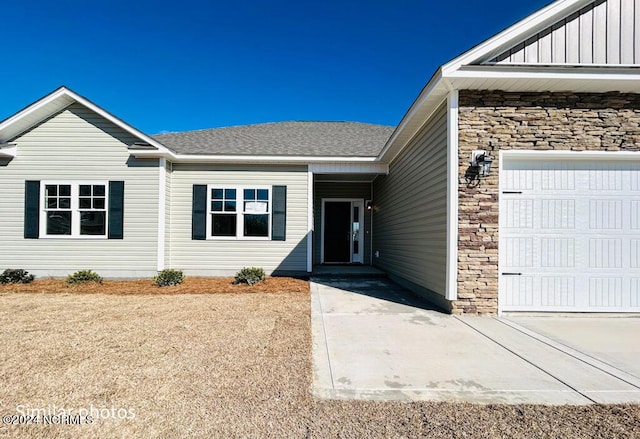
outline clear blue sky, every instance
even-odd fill
[[[353,121],[394,125],[398,123],[437,67],[550,2],[546,0],[431,1],[427,0],[330,0],[316,1],[294,0],[221,1],[175,0],[171,2],[142,0],[73,0],[4,2],[2,9],[2,66],[0,70],[0,121],[63,84],[148,134],[285,120],[320,120]]]

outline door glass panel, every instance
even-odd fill
[[[352,226],[353,254],[355,255],[359,254],[359,233],[360,229],[359,214],[359,206],[353,206],[353,222]]]

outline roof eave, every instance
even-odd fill
[[[378,161],[378,157],[348,156],[289,156],[267,155],[262,156],[256,155],[207,155],[177,154],[170,151],[166,153],[149,150],[145,150],[129,149],[130,154],[137,158],[165,158],[173,162],[180,163],[224,163],[249,164],[253,163],[264,164],[303,164],[328,162],[337,163],[369,163]]]

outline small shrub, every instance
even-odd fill
[[[264,281],[266,276],[264,271],[262,268],[254,267],[244,267],[236,274],[235,279],[235,284],[244,284],[253,285],[259,282]]]
[[[29,274],[27,270],[21,269],[5,269],[3,273],[0,276],[0,284],[15,283],[21,283],[26,284],[31,282],[35,279],[35,275]]]
[[[66,280],[67,284],[76,284],[90,282],[102,283],[103,279],[101,276],[91,270],[81,270],[67,276]]]
[[[169,286],[173,286],[178,285],[183,283],[185,277],[181,270],[170,269],[166,269],[159,272],[158,275],[154,277],[154,282],[160,287]]]

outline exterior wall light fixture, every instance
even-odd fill
[[[471,167],[479,178],[484,178],[489,176],[493,159],[489,156],[485,150],[473,150],[471,158]]]

